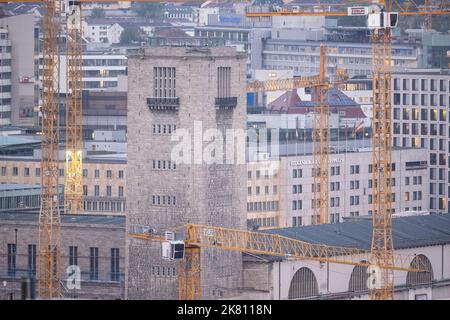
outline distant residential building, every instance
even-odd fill
[[[164,17],[169,20],[175,20],[188,21],[192,22],[196,20],[196,12],[195,12],[193,7],[184,5],[180,5],[168,4],[164,7]]]
[[[134,17],[118,17],[96,18],[91,17],[83,20],[83,32],[84,36],[89,42],[94,43],[115,44],[119,44],[122,32],[128,28],[139,28],[146,34],[152,37],[155,33],[155,29],[160,28],[171,28],[172,24],[165,22],[150,22],[142,18]]]
[[[83,3],[83,10],[103,9],[104,10],[117,10],[130,9],[131,7],[132,1],[128,1],[114,2],[115,1],[108,2],[104,1],[106,2],[91,2]]]
[[[219,12],[219,8],[217,7],[202,7],[197,10],[198,11],[198,15],[197,22],[199,26],[204,26],[208,24],[209,15],[214,14],[218,14]]]
[[[91,42],[100,42],[104,43],[115,44],[120,42],[120,36],[124,28],[120,24],[116,22],[112,19],[100,19],[85,19],[83,22],[83,34],[86,39]]]

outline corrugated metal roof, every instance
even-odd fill
[[[355,221],[351,221],[335,224],[317,225],[266,230],[260,232],[276,234],[312,243],[359,248],[364,249],[370,249],[372,234],[372,219],[365,219]],[[445,214],[441,215],[430,215],[393,218],[393,239],[395,249],[400,249],[445,244],[450,243],[450,214]]]

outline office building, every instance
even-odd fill
[[[313,197],[314,179],[312,175],[313,165],[313,156],[309,154],[304,156],[281,156],[279,160],[252,162],[248,164],[247,216],[249,221],[249,225],[258,226],[262,229],[281,227],[294,227],[313,224]],[[372,188],[373,184],[372,175],[372,155],[371,148],[357,148],[353,152],[331,153],[329,160],[330,183],[329,190],[329,205],[330,223],[341,223],[345,217],[363,216],[372,215]],[[428,177],[428,156],[424,149],[406,148],[395,148],[392,153],[393,164],[392,181],[392,203],[393,213],[409,211],[426,211],[429,199],[427,187],[429,182]]]
[[[421,148],[427,151],[429,170],[429,198],[428,209],[433,213],[447,213],[449,208],[450,182],[449,160],[448,155],[450,151],[450,130],[448,113],[450,102],[450,75],[449,71],[429,70],[411,70],[410,72],[394,74],[392,84],[393,114],[393,145],[399,147]]]

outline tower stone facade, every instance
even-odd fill
[[[189,223],[193,223],[244,229],[246,219],[246,177],[245,156],[243,162],[238,159],[245,151],[245,145],[236,144],[234,160],[230,160],[230,155],[225,155],[226,146],[231,143],[227,133],[242,132],[246,129],[246,57],[236,52],[234,48],[226,47],[202,48],[159,47],[145,49],[139,54],[129,58],[128,93],[128,116],[127,221],[128,227],[136,224],[153,226],[159,233]],[[144,242],[140,240],[127,239],[127,259],[126,295],[128,299],[176,299],[178,295],[177,263],[165,261],[161,257],[161,244],[157,242]],[[213,249],[202,249],[202,299],[217,299],[237,296],[242,285],[242,262],[240,253]],[[223,141],[223,148],[212,149],[207,146],[214,142]],[[224,137],[214,136],[211,132],[221,132]]]

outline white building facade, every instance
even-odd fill
[[[314,160],[312,155],[284,156],[269,167],[277,169],[271,172],[267,172],[267,161],[261,162],[260,166],[254,162],[248,164],[248,175],[247,218],[262,228],[287,227],[294,227],[314,224],[313,196],[314,180],[312,173]],[[329,159],[329,205],[330,223],[337,223],[342,222],[344,217],[354,217],[372,215],[372,187],[374,183],[372,179],[372,155],[371,148],[360,149],[351,152],[330,154]],[[393,164],[392,181],[392,203],[393,213],[408,211],[422,211],[427,209],[428,197],[428,167],[427,162],[428,156],[424,149],[398,148],[392,151]],[[277,203],[276,207],[271,206],[272,201]],[[270,205],[265,204],[270,201]]]
[[[115,23],[110,20],[103,22],[95,22],[83,21],[83,36],[91,42],[99,42],[104,43],[115,44],[120,43],[120,38],[121,34],[124,29],[119,23]]]
[[[368,148],[357,151],[338,154],[330,154],[329,177],[329,203],[330,223],[336,223],[342,221],[342,217],[372,214],[372,150]],[[405,149],[397,149],[392,152],[392,156],[394,167],[392,174],[393,212],[412,211],[421,211],[426,209],[428,194],[425,188],[428,184],[427,165],[427,156],[423,150]],[[281,194],[281,212],[286,212],[286,220],[293,226],[307,225],[313,223],[313,191],[314,179],[312,174],[313,164],[313,155],[304,157],[288,157],[282,158],[280,169],[280,176],[286,187]]]

